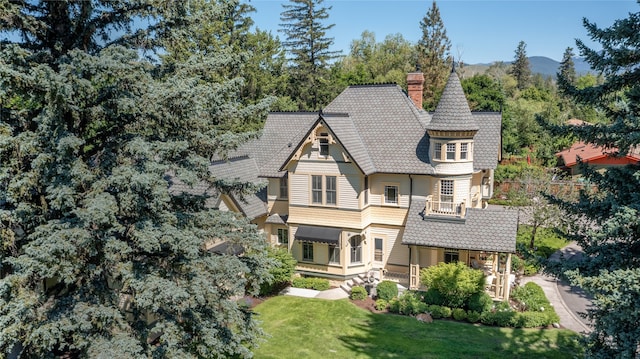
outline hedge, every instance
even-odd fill
[[[330,285],[328,279],[321,278],[307,277],[297,277],[292,280],[292,285],[293,287],[309,289],[320,290],[320,291],[329,289]]]

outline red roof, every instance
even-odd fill
[[[614,155],[618,152],[617,148],[605,148],[601,146],[598,146],[580,141],[573,144],[570,148],[557,153],[556,154],[557,157],[561,157],[565,166],[570,167],[576,165],[578,157],[584,162],[592,162],[598,160],[611,158],[611,161],[615,159]],[[637,151],[632,151],[624,157],[632,163],[640,162],[640,153]]]

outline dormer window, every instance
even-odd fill
[[[329,144],[328,133],[320,133],[319,140],[319,154],[322,156],[328,156],[329,154]]]
[[[438,142],[436,142],[434,148],[434,159],[439,160],[441,160],[442,156],[442,143]]]

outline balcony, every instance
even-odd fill
[[[435,201],[431,195],[426,197],[427,198],[424,212],[425,216],[434,215],[448,216],[453,217],[464,218],[466,211],[466,202],[458,203],[451,202]]]

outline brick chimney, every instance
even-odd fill
[[[407,74],[408,95],[419,110],[423,109],[422,105],[423,97],[423,91],[424,77],[422,72],[417,71],[413,72]]]

